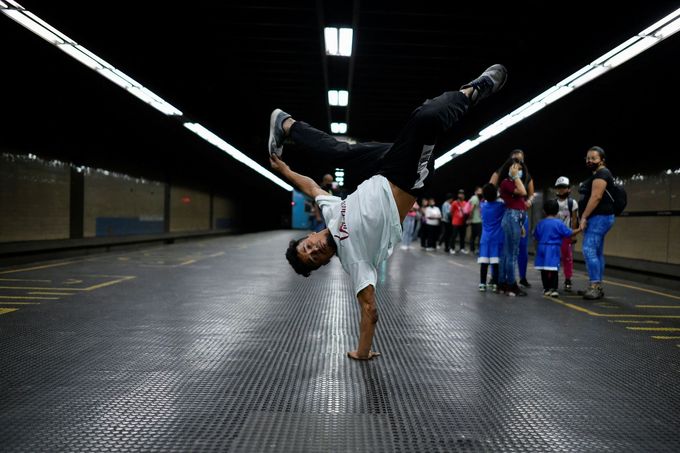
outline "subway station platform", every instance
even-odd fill
[[[514,298],[477,291],[478,268],[473,257],[399,249],[380,271],[378,293],[380,318],[374,346],[383,356],[369,362],[352,362],[345,354],[356,346],[358,334],[358,305],[337,259],[308,278],[295,275],[283,257],[288,240],[302,235],[294,231],[275,231],[0,268],[0,449],[4,452],[71,451],[270,451],[274,452],[577,451],[680,451],[680,292],[608,278],[605,299],[591,303],[568,293],[556,298],[543,298],[538,273],[530,268],[529,298]],[[575,289],[585,286],[585,274],[576,273]]]

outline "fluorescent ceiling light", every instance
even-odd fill
[[[348,104],[348,91],[344,90],[339,90],[338,93],[338,105],[341,106],[347,106]]]
[[[347,124],[342,122],[338,123],[336,122],[332,122],[331,125],[331,132],[333,133],[337,133],[342,134],[347,132]]]
[[[34,33],[52,44],[60,44],[64,42],[61,38],[44,27],[31,19],[18,10],[10,9],[3,9],[2,12],[3,13]]]
[[[3,3],[5,2],[0,1],[0,8],[8,8],[7,4]]]
[[[324,30],[325,43],[326,49],[326,55],[337,55],[338,51],[338,32],[337,28],[333,27],[326,27]]]
[[[621,64],[636,56],[650,47],[656,44],[660,41],[658,38],[650,37],[645,37],[643,38],[624,50],[605,61],[603,64],[612,68],[616,67]]]
[[[680,18],[679,18],[669,24],[654,34],[655,37],[663,39],[668,37],[680,30]]]
[[[341,28],[339,31],[339,55],[348,57],[351,56],[352,49],[353,31],[351,28]]]
[[[473,141],[469,139],[450,150],[435,160],[435,169],[449,162],[459,155],[470,150],[479,144],[504,131],[517,123],[539,111],[549,104],[553,103],[613,68],[636,56],[666,38],[680,31],[680,8],[646,29],[638,35],[633,36],[598,58],[524,104],[517,108],[509,114],[481,130]],[[654,36],[649,36],[652,32]]]
[[[327,55],[336,56],[351,56],[353,36],[353,30],[349,28],[324,27],[324,33],[326,52]]]
[[[553,103],[562,97],[574,90],[576,88],[574,88],[570,86],[562,86],[557,90],[544,98],[543,102],[547,104]]]
[[[605,72],[612,68],[604,66],[591,66],[591,70],[583,74],[579,77],[571,81],[568,85],[575,89],[585,84],[598,77]]]
[[[128,90],[131,86],[128,81],[121,77],[117,74],[111,69],[107,68],[103,68],[96,71],[117,85],[124,89]]]
[[[24,14],[35,22],[60,38],[63,42],[70,43],[75,43],[71,39],[35,15],[29,11],[23,11]]]
[[[185,122],[184,126],[200,137],[227,153],[237,160],[278,185],[288,191],[293,191],[293,187],[263,167],[222,139],[198,123]]]
[[[329,90],[328,93],[328,99],[329,105],[333,106],[337,106],[338,104],[338,91],[336,90]]]
[[[98,62],[89,56],[83,53],[75,47],[69,44],[62,44],[57,46],[58,48],[89,68],[95,70],[103,68]]]

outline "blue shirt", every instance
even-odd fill
[[[505,209],[505,205],[502,200],[499,199],[493,202],[485,201],[481,203],[482,231],[482,239],[486,242],[501,242],[503,239],[503,232],[501,224]]]
[[[534,232],[534,236],[539,244],[550,245],[561,245],[563,238],[572,236],[572,230],[565,225],[559,218],[545,218],[538,223]]]

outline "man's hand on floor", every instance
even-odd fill
[[[355,360],[370,360],[381,355],[381,353],[379,352],[370,351],[368,355],[369,356],[359,356],[358,352],[357,351],[347,352],[348,357]]]

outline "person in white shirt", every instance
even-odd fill
[[[290,243],[285,255],[295,272],[308,277],[312,271],[328,263],[333,255],[337,254],[343,268],[351,276],[353,288],[361,307],[360,332],[357,350],[347,353],[351,359],[368,360],[380,355],[370,349],[378,318],[375,294],[378,266],[388,258],[401,237],[401,224],[414,203],[428,188],[434,169],[433,151],[438,138],[447,131],[465,114],[469,107],[501,89],[507,79],[507,70],[501,65],[493,65],[485,70],[479,77],[461,87],[459,91],[446,92],[435,98],[426,101],[412,113],[406,125],[393,144],[371,143],[348,144],[293,118],[278,108],[273,111],[270,120],[269,150],[271,166],[302,192],[314,198],[321,209],[328,228]],[[287,137],[299,146],[317,152],[321,158],[338,163],[342,161],[365,166],[376,165],[377,174],[365,181],[344,200],[328,194],[311,178],[294,172],[280,158]]]
[[[426,251],[432,251],[436,250],[442,216],[441,210],[439,208],[436,204],[435,199],[431,198],[429,200],[429,205],[425,210],[427,233],[427,242]]]

